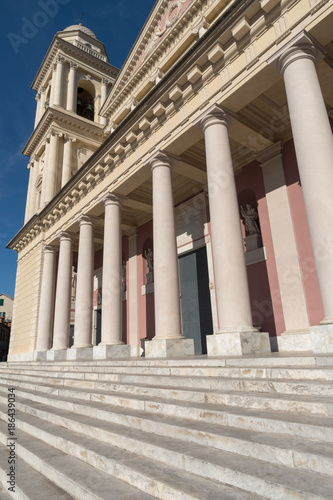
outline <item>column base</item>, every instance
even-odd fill
[[[93,348],[91,347],[73,347],[68,349],[67,350],[67,360],[92,360],[93,358]]]
[[[172,339],[154,339],[151,341],[145,341],[145,357],[161,358],[174,357],[190,356],[195,354],[194,349],[194,343],[193,339],[177,338]]]
[[[47,352],[49,351],[34,351],[33,356],[33,361],[46,361],[47,359]]]
[[[280,336],[276,337],[277,346],[279,352],[298,351],[296,352],[308,351],[312,351],[312,346],[310,338],[309,331],[305,331],[297,333],[295,332],[290,332],[286,331]]]
[[[253,354],[267,354],[271,353],[269,335],[267,332],[251,331],[236,331],[231,333],[224,333],[206,336],[207,344],[207,352],[208,356],[250,355]]]
[[[124,358],[130,358],[131,354],[131,346],[123,344],[107,345],[100,345],[93,347],[93,359],[95,360],[101,359]]]
[[[63,349],[61,350],[51,350],[47,351],[46,356],[46,360],[49,361],[62,361],[67,359],[67,349]]]
[[[333,353],[333,324],[328,324],[326,325],[321,325],[311,326],[309,330],[310,330],[310,337],[311,341],[312,349],[314,353]]]
[[[139,346],[130,346],[131,357],[141,357],[143,352],[143,349]]]

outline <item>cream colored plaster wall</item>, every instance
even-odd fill
[[[43,258],[42,247],[40,243],[35,249],[18,261],[14,307],[13,312],[13,321],[11,335],[9,355],[14,354],[34,351],[37,333],[41,279]]]

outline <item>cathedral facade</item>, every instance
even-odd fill
[[[33,83],[37,102],[35,128],[24,149],[30,173],[24,226],[8,245],[19,254],[9,361],[99,359],[136,356],[161,357],[207,354],[211,356],[261,354],[292,351],[322,353],[333,353],[333,140],[332,135],[333,101],[333,2],[329,0],[163,0],[157,1],[121,71],[110,64],[104,46],[93,32],[79,23],[56,33]]]

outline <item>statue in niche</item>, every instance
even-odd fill
[[[126,292],[126,262],[124,261],[122,261],[121,282],[122,286],[122,292]]]
[[[144,251],[144,256],[147,261],[148,273],[146,274],[147,280],[147,284],[152,283],[153,281],[153,252],[151,248],[147,248],[149,249]]]
[[[76,297],[76,293],[77,277],[77,273],[74,266],[72,266],[72,275],[71,292],[71,301],[74,302]]]
[[[149,272],[153,272],[153,253],[152,249],[148,248],[148,250],[145,250],[144,257],[145,257],[147,261],[147,265],[149,270]]]
[[[256,210],[249,204],[246,204],[246,211],[241,205],[241,213],[244,220],[246,232],[250,235],[256,234],[260,234],[260,231],[256,221],[258,218],[258,214]]]

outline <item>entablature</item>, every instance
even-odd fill
[[[53,106],[52,108],[48,108],[39,122],[22,152],[26,156],[31,156],[38,151],[41,146],[45,141],[52,128],[56,128],[60,132],[72,134],[77,138],[81,138],[83,142],[91,142],[96,148],[104,141],[103,126],[97,123],[79,116],[75,113],[65,110],[62,108]]]
[[[101,78],[108,77],[112,82],[118,77],[119,69],[104,61],[92,54],[90,50],[85,50],[78,45],[74,45],[62,39],[55,35],[55,36],[42,63],[32,84],[32,89],[40,92],[46,85],[53,67],[56,63],[56,59],[59,53],[66,58],[67,62],[74,62],[79,64],[82,68],[88,72],[92,67]]]

